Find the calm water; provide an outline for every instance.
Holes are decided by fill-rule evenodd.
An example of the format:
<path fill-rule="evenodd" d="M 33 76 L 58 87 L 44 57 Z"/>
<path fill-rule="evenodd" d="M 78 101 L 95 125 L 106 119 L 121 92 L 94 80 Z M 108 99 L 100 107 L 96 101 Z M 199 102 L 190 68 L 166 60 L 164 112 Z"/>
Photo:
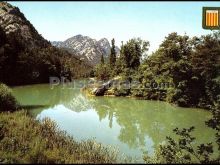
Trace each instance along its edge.
<path fill-rule="evenodd" d="M 51 86 L 46 84 L 42 84 L 40 85 L 23 86 L 13 88 L 13 93 L 20 103 L 29 109 L 30 114 L 39 119 L 46 117 L 48 117 L 57 122 L 58 126 L 78 140 L 93 139 L 99 142 L 117 147 L 123 153 L 127 155 L 135 156 L 141 159 L 142 153 L 146 151 L 152 155 L 155 149 L 159 144 L 164 142 L 166 136 L 176 137 L 172 132 L 175 127 L 184 128 L 192 126 L 196 127 L 194 134 L 197 138 L 198 143 L 214 141 L 214 134 L 213 130 L 207 127 L 204 122 L 210 118 L 211 114 L 205 110 L 189 108 L 184 108 L 176 107 L 164 102 L 157 101 L 135 100 L 137 99 L 118 97 L 88 97 L 78 89 L 70 89 L 69 86 L 64 87 L 61 85 L 51 89 Z"/>

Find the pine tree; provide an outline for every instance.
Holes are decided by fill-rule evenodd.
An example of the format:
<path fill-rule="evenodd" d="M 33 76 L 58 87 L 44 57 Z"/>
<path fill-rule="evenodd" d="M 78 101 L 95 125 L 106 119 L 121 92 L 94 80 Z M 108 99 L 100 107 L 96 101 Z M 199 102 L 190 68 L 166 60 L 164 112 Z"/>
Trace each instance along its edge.
<path fill-rule="evenodd" d="M 110 60 L 109 58 L 110 67 L 114 67 L 115 66 L 116 58 L 116 53 L 115 46 L 115 42 L 114 37 L 111 42 L 112 46 L 111 47 Z"/>

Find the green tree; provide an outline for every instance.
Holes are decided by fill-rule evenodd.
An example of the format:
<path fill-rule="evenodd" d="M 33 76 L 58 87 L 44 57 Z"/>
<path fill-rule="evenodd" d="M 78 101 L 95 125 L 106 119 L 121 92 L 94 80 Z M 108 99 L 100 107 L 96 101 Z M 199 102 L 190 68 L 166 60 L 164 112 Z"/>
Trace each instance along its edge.
<path fill-rule="evenodd" d="M 132 38 L 134 39 L 130 39 L 125 45 L 122 46 L 123 51 L 122 49 L 121 53 L 123 54 L 120 55 L 122 60 L 125 65 L 126 68 L 135 69 L 137 69 L 139 67 L 141 58 L 145 53 L 148 49 L 149 43 L 150 42 L 142 40 L 139 38 Z"/>
<path fill-rule="evenodd" d="M 115 66 L 116 58 L 115 42 L 114 37 L 111 41 L 111 51 L 109 59 L 109 63 L 111 68 L 113 68 Z"/>
<path fill-rule="evenodd" d="M 147 99 L 153 99 L 166 100 L 175 103 L 180 106 L 187 106 L 185 107 L 193 106 L 205 108 L 209 109 L 213 105 L 220 90 L 220 61 L 219 63 L 220 55 L 220 33 L 214 33 L 209 35 L 198 37 L 189 38 L 187 35 L 179 35 L 176 33 L 170 33 L 164 40 L 158 49 L 145 59 L 137 69 L 133 69 L 137 71 L 133 77 L 133 78 L 141 83 L 141 87 L 143 87 L 147 84 L 168 82 L 171 88 L 167 89 L 155 89 L 151 87 L 147 89 L 135 90 L 132 91 L 132 95 L 144 97 Z M 122 53 L 126 66 L 129 65 L 133 55 L 139 51 L 131 51 L 131 47 L 126 44 L 123 46 Z M 137 61 L 134 65 L 139 63 Z M 132 68 L 131 66 L 127 68 Z"/>
<path fill-rule="evenodd" d="M 94 70 L 95 74 L 95 77 L 99 80 L 108 80 L 110 78 L 111 74 L 111 70 L 109 65 L 105 64 L 97 64 L 99 65 L 95 66 L 95 72 Z"/>
<path fill-rule="evenodd" d="M 195 76 L 199 81 L 199 84 L 198 83 L 197 86 L 201 84 L 199 90 L 201 96 L 198 104 L 202 107 L 209 108 L 214 105 L 214 104 L 217 100 L 217 95 L 219 94 L 220 88 L 220 60 L 219 62 L 220 56 L 220 32 L 217 32 L 212 34 L 200 37 L 201 38 L 194 37 L 194 50 L 191 57 L 191 60 L 193 72 Z"/>

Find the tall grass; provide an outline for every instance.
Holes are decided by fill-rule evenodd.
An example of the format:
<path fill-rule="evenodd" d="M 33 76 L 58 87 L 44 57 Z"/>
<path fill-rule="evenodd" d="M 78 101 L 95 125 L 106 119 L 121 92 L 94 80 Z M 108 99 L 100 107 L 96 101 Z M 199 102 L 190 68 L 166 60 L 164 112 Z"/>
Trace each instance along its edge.
<path fill-rule="evenodd" d="M 60 131 L 55 123 L 48 119 L 45 119 L 41 122 L 28 116 L 25 110 L 17 111 L 13 113 L 8 112 L 0 113 L 0 163 L 112 163 L 123 162 L 127 161 L 123 158 L 118 158 L 118 152 L 114 149 L 95 142 L 90 140 L 86 141 L 77 142 L 71 137 L 67 135 L 64 131 Z"/>

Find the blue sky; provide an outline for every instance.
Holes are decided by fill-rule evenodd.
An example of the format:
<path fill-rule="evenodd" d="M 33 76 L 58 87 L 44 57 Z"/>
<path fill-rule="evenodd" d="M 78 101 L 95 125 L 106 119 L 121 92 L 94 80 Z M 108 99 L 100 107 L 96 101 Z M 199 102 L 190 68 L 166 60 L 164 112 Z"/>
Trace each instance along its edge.
<path fill-rule="evenodd" d="M 63 41 L 66 39 L 78 34 L 86 35 L 98 40 L 104 37 L 110 40 L 114 37 L 117 45 L 120 46 L 121 41 L 126 41 L 131 38 L 136 37 L 141 37 L 142 39 L 150 41 L 150 51 L 157 49 L 159 45 L 168 34 L 175 31 L 181 34 L 187 33 L 190 36 L 199 36 L 203 34 L 211 33 L 211 31 L 202 29 L 202 6 L 215 6 L 220 7 L 220 2 L 151 2 L 20 2 L 9 2 L 13 5 L 19 7 L 26 17 L 43 37 L 51 41 Z"/>

